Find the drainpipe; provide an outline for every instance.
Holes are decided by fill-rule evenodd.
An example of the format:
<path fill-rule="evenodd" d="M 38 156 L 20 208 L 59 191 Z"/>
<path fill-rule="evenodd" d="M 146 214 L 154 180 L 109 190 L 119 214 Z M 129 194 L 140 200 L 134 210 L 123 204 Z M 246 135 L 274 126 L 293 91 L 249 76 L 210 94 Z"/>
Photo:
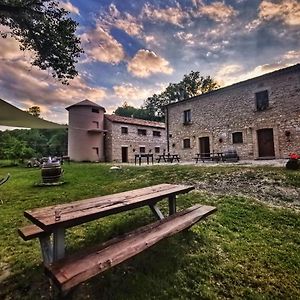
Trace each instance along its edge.
<path fill-rule="evenodd" d="M 169 147 L 170 149 L 169 144 L 169 117 L 168 112 L 168 108 L 166 105 L 165 109 L 165 113 L 166 111 L 165 116 L 166 129 L 167 133 L 167 153 L 171 152 L 168 150 L 170 150 Z"/>

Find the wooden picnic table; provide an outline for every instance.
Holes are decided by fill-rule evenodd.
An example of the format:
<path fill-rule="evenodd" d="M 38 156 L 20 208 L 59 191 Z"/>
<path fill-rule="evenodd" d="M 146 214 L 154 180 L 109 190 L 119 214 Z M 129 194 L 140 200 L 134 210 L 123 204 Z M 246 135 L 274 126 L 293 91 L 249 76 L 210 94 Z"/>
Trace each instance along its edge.
<path fill-rule="evenodd" d="M 216 211 L 215 207 L 198 204 L 176 213 L 176 196 L 193 190 L 194 186 L 170 184 L 161 184 L 139 189 L 62 204 L 24 211 L 25 216 L 36 225 L 29 225 L 19 229 L 20 236 L 25 240 L 39 238 L 46 273 L 63 294 L 68 293 L 73 287 L 106 270 L 134 256 L 155 244 L 161 240 L 190 227 L 197 222 Z M 65 256 L 65 229 L 84 223 L 110 215 L 144 206 L 148 206 L 159 221 L 141 227 L 121 236 L 113 238 L 99 245 L 95 245 L 90 249 L 83 249 L 77 253 Z M 167 198 L 170 215 L 165 217 L 158 207 L 157 202 Z"/>
<path fill-rule="evenodd" d="M 217 161 L 215 162 L 224 161 L 224 159 L 223 152 L 213 152 L 211 153 L 196 153 L 196 157 L 194 158 L 196 163 L 201 160 L 203 163 L 206 160 Z"/>
<path fill-rule="evenodd" d="M 161 184 L 153 186 L 115 194 L 72 202 L 65 204 L 57 205 L 25 211 L 24 216 L 46 232 L 53 232 L 53 246 L 50 241 L 45 242 L 46 246 L 42 251 L 45 258 L 54 261 L 63 257 L 65 253 L 65 229 L 71 227 L 97 219 L 110 215 L 144 206 L 149 206 L 157 218 L 162 219 L 164 216 L 156 205 L 157 202 L 167 198 L 169 202 L 169 213 L 172 214 L 176 212 L 176 195 L 193 190 L 193 186 L 178 185 L 170 184 Z"/>
<path fill-rule="evenodd" d="M 138 159 L 139 165 L 141 165 L 142 159 L 142 158 L 146 158 L 146 161 L 148 165 L 150 162 L 150 158 L 153 165 L 153 154 L 147 153 L 141 153 L 139 154 L 135 154 L 135 166 L 137 162 Z"/>
<path fill-rule="evenodd" d="M 168 162 L 173 163 L 173 161 L 175 161 L 180 162 L 180 158 L 178 154 L 169 154 L 171 153 L 166 154 L 158 155 L 158 162 L 159 164 L 162 159 L 164 162 Z"/>

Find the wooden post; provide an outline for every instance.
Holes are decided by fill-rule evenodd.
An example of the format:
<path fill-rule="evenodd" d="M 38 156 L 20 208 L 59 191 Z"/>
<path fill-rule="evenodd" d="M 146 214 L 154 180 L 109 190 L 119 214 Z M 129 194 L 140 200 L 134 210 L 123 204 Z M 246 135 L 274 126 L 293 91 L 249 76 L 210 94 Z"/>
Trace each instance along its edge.
<path fill-rule="evenodd" d="M 149 205 L 149 206 L 156 217 L 160 220 L 164 219 L 164 217 L 162 213 L 158 207 L 157 205 Z"/>
<path fill-rule="evenodd" d="M 169 215 L 175 214 L 176 212 L 176 195 L 171 195 L 168 197 L 169 207 Z"/>
<path fill-rule="evenodd" d="M 53 261 L 55 261 L 59 259 L 64 257 L 65 253 L 65 228 L 58 228 L 57 230 L 53 232 Z"/>
<path fill-rule="evenodd" d="M 47 265 L 53 262 L 53 250 L 50 239 L 50 235 L 46 235 L 48 236 L 39 237 L 39 240 L 41 248 L 42 256 L 44 265 Z"/>

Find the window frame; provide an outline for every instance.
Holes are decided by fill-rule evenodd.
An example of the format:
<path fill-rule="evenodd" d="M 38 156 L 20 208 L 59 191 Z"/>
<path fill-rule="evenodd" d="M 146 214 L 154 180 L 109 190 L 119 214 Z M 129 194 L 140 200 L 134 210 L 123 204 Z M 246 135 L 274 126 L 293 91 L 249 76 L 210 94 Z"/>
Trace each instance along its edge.
<path fill-rule="evenodd" d="M 187 138 L 183 139 L 183 149 L 191 149 L 191 139 L 190 138 Z"/>
<path fill-rule="evenodd" d="M 235 144 L 242 144 L 244 143 L 243 139 L 244 141 L 243 136 L 243 132 L 241 131 L 235 131 L 237 132 L 232 132 L 232 143 Z"/>
<path fill-rule="evenodd" d="M 128 134 L 128 127 L 124 126 L 121 126 L 121 134 Z"/>
<path fill-rule="evenodd" d="M 100 110 L 97 108 L 92 107 L 91 111 L 94 113 L 98 113 L 99 115 Z"/>
<path fill-rule="evenodd" d="M 191 109 L 186 109 L 188 110 L 184 110 L 183 113 L 183 124 L 186 125 L 191 124 L 192 122 L 192 118 Z"/>
<path fill-rule="evenodd" d="M 139 146 L 139 153 L 146 153 L 146 147 L 144 146 Z M 143 151 L 140 150 L 144 149 L 143 150 Z"/>
<path fill-rule="evenodd" d="M 161 131 L 155 130 L 153 130 L 153 137 L 161 137 Z"/>
<path fill-rule="evenodd" d="M 255 93 L 255 101 L 256 111 L 263 111 L 268 109 L 269 107 L 269 91 L 267 90 L 263 90 Z"/>
<path fill-rule="evenodd" d="M 160 153 L 160 146 L 156 146 L 155 148 L 154 146 L 154 151 L 156 154 Z M 157 150 L 158 150 L 158 151 L 157 152 Z"/>
<path fill-rule="evenodd" d="M 141 136 L 147 136 L 147 130 L 145 129 L 138 129 L 137 132 L 138 135 Z"/>

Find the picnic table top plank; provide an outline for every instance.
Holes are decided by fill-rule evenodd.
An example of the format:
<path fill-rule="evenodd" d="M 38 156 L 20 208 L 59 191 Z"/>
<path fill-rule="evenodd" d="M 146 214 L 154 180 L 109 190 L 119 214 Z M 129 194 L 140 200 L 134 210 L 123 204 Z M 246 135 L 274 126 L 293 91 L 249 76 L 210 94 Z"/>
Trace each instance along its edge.
<path fill-rule="evenodd" d="M 146 205 L 154 203 L 168 196 L 187 192 L 193 190 L 193 186 L 166 184 L 162 184 L 154 186 L 148 187 L 120 193 L 98 197 L 73 202 L 65 204 L 52 206 L 25 211 L 24 215 L 34 223 L 46 231 L 61 227 L 70 227 L 94 220 L 106 216 Z"/>
<path fill-rule="evenodd" d="M 46 272 L 55 282 L 62 291 L 66 291 L 80 283 L 132 257 L 155 244 L 159 241 L 189 227 L 215 211 L 216 207 L 208 206 L 197 205 L 157 222 L 150 224 L 119 237 L 113 239 L 97 247 L 93 247 L 90 251 L 85 251 L 58 261 L 50 265 L 46 266 Z"/>

